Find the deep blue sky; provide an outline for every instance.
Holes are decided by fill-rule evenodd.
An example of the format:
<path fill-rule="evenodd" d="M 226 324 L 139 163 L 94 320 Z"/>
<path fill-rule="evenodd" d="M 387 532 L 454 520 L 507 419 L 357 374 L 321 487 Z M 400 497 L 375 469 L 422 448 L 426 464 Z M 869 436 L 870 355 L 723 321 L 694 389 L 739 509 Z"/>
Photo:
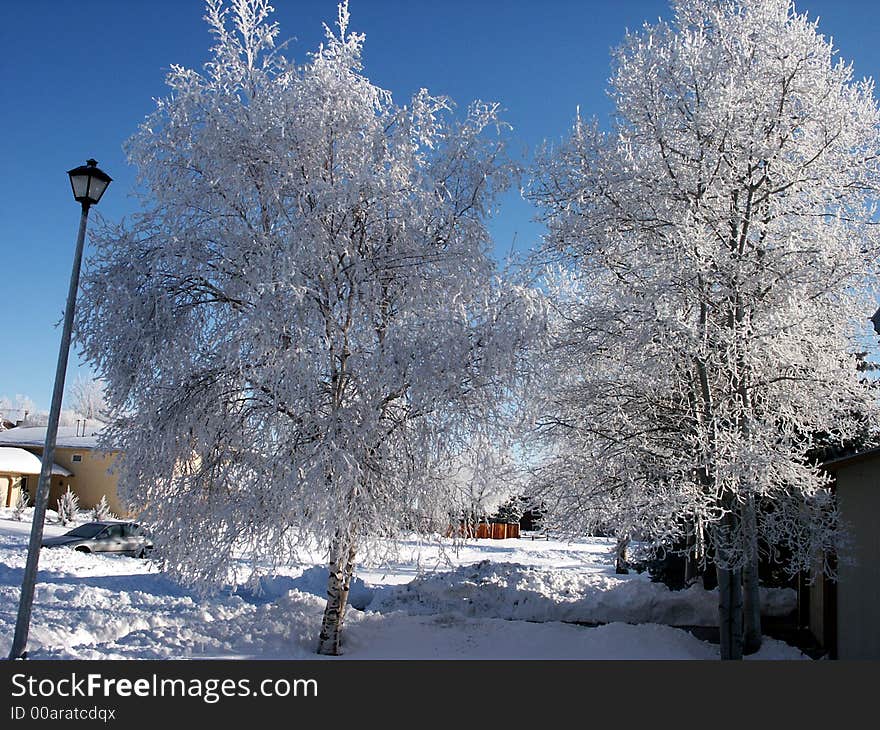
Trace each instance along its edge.
<path fill-rule="evenodd" d="M 115 179 L 96 211 L 115 222 L 135 210 L 133 191 L 135 170 L 128 165 L 121 146 L 165 92 L 164 75 L 172 62 L 201 69 L 212 44 L 201 0 L 0 0 L 0 50 L 2 170 L 0 177 L 0 269 L 3 278 L 0 323 L 0 395 L 25 394 L 46 410 L 51 396 L 63 312 L 78 217 L 65 171 L 92 156 Z M 401 101 L 421 87 L 452 97 L 462 107 L 475 98 L 500 101 L 513 128 L 514 151 L 525 159 L 545 139 L 557 139 L 567 132 L 579 104 L 583 114 L 606 120 L 611 109 L 605 94 L 611 48 L 621 42 L 625 30 L 670 14 L 667 0 L 351 0 L 352 29 L 366 34 L 365 73 Z M 854 61 L 857 76 L 880 76 L 880 22 L 876 0 L 799 0 L 798 10 L 820 17 L 820 31 L 833 37 L 843 58 Z M 282 38 L 294 38 L 287 55 L 302 60 L 323 38 L 321 22 L 334 22 L 336 0 L 274 0 Z M 534 212 L 514 193 L 508 196 L 493 227 L 498 251 L 532 246 L 542 229 L 530 220 Z M 90 372 L 72 351 L 67 383 Z"/>

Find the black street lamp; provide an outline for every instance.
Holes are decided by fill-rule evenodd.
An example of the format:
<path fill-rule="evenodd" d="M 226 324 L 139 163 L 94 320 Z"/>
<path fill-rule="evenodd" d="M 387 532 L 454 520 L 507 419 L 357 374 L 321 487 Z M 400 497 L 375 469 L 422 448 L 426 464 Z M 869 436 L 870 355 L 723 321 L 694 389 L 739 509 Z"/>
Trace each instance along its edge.
<path fill-rule="evenodd" d="M 37 490 L 35 498 L 35 505 L 15 631 L 9 658 L 16 659 L 25 657 L 41 545 L 42 541 L 58 427 L 66 373 L 88 214 L 90 206 L 98 203 L 112 179 L 97 167 L 97 162 L 90 158 L 85 165 L 73 169 L 68 172 L 75 200 L 81 204 L 82 210 L 65 312 L 61 344 L 59 353 L 53 392 Z"/>
<path fill-rule="evenodd" d="M 75 200 L 85 207 L 98 203 L 112 179 L 108 175 L 98 168 L 96 160 L 88 159 L 86 165 L 75 168 L 68 172 Z"/>

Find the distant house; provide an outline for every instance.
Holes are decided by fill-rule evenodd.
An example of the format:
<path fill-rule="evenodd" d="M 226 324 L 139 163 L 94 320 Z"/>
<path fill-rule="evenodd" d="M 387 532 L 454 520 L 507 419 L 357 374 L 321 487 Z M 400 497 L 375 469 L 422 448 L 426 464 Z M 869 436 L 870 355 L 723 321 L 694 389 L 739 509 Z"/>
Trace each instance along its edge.
<path fill-rule="evenodd" d="M 7 507 L 14 507 L 21 491 L 25 491 L 32 496 L 36 489 L 39 474 L 41 470 L 41 459 L 29 451 L 18 447 L 0 446 L 0 505 Z M 52 485 L 63 492 L 69 482 L 71 472 L 54 462 L 52 472 Z"/>
<path fill-rule="evenodd" d="M 69 487 L 78 496 L 81 509 L 93 508 L 105 494 L 111 510 L 117 516 L 129 514 L 117 495 L 117 476 L 110 471 L 117 454 L 113 451 L 106 451 L 98 447 L 98 439 L 103 424 L 97 421 L 89 421 L 58 429 L 49 497 L 49 508 L 54 509 L 58 498 Z M 46 438 L 46 427 L 19 427 L 0 432 L 0 452 L 6 452 L 5 463 L 0 457 L 0 497 L 8 507 L 14 504 L 18 489 L 25 488 L 33 496 L 36 490 L 41 458 Z M 36 472 L 33 461 L 28 461 L 26 455 L 32 456 L 36 462 Z M 24 471 L 15 471 L 13 467 L 22 467 Z"/>
<path fill-rule="evenodd" d="M 880 529 L 880 448 L 826 462 L 824 468 L 834 476 L 833 488 L 842 521 L 848 529 L 852 543 L 849 553 L 852 562 L 841 560 L 837 566 L 838 579 L 834 582 L 817 573 L 812 583 L 801 587 L 801 610 L 812 633 L 833 659 L 880 659 Z"/>

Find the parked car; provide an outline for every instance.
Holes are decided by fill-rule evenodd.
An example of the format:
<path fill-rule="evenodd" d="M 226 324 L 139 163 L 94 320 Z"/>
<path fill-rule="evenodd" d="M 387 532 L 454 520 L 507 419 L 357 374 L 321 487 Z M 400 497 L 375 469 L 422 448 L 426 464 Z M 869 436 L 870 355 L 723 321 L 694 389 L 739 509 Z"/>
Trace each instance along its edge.
<path fill-rule="evenodd" d="M 153 543 L 141 526 L 134 522 L 96 521 L 81 525 L 58 537 L 43 538 L 41 547 L 66 547 L 83 552 L 102 552 L 119 553 L 144 558 L 153 549 Z"/>

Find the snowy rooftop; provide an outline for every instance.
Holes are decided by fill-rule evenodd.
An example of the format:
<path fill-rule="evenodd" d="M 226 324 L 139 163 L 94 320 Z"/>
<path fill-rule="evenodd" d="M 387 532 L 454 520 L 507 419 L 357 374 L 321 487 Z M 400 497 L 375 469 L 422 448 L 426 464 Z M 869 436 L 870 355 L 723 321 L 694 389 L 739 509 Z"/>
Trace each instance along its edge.
<path fill-rule="evenodd" d="M 82 424 L 75 426 L 59 426 L 56 439 L 56 446 L 70 448 L 93 449 L 97 447 L 98 437 L 104 424 L 99 421 L 88 421 L 84 430 Z M 0 431 L 0 446 L 45 446 L 47 426 L 38 427 L 18 427 L 4 431 Z"/>
<path fill-rule="evenodd" d="M 0 473 L 23 474 L 28 475 L 39 474 L 41 470 L 41 460 L 33 454 L 21 448 L 13 447 L 0 447 Z M 57 464 L 53 464 L 52 475 L 71 476 L 71 472 Z"/>

